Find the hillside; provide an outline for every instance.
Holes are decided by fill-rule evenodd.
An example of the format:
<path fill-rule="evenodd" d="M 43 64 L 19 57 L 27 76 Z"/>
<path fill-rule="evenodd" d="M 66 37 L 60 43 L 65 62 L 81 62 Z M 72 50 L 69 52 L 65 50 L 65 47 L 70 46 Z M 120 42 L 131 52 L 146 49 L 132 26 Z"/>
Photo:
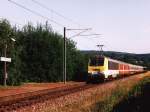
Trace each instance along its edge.
<path fill-rule="evenodd" d="M 139 54 L 129 53 L 123 52 L 109 51 L 104 51 L 103 54 L 108 57 L 122 61 L 127 62 L 132 64 L 146 66 L 144 67 L 150 68 L 150 53 L 148 54 Z M 100 54 L 100 52 L 98 51 L 82 51 L 80 52 L 90 57 L 91 56 Z"/>

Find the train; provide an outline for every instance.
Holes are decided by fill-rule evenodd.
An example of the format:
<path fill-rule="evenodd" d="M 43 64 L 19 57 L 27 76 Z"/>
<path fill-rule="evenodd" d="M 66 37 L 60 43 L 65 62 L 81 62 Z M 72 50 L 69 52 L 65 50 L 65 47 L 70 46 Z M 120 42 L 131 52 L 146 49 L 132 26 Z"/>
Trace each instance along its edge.
<path fill-rule="evenodd" d="M 137 73 L 143 72 L 144 71 L 144 67 L 142 66 L 135 65 L 124 62 L 118 60 L 112 59 L 108 57 L 104 56 L 94 56 L 89 59 L 88 66 L 88 74 L 87 81 L 85 82 L 89 83 L 94 81 L 95 82 L 104 82 L 106 80 L 114 79 L 120 77 L 122 77 L 130 75 Z"/>

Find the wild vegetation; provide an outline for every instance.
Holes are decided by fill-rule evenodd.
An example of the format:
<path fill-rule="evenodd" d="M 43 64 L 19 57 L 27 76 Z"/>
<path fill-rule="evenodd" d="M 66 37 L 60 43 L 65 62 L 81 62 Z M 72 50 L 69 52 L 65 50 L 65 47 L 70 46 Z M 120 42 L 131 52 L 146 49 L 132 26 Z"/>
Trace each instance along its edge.
<path fill-rule="evenodd" d="M 17 28 L 14 26 L 10 25 L 9 21 L 8 21 L 4 19 L 0 21 L 0 57 L 4 56 L 4 47 L 7 43 L 7 57 L 13 58 L 11 63 L 7 63 L 7 72 L 8 76 L 7 83 L 10 85 L 17 85 L 22 83 L 23 82 L 55 82 L 62 81 L 63 79 L 63 36 L 58 33 L 53 31 L 53 30 L 46 21 L 45 25 L 39 24 L 36 26 L 31 25 L 33 24 L 28 24 L 24 26 L 21 28 Z M 80 51 L 76 48 L 76 44 L 73 40 L 67 39 L 67 80 L 75 80 L 82 81 L 86 79 L 87 73 L 87 66 L 89 57 L 100 53 L 97 51 Z M 104 52 L 104 55 L 112 58 L 139 65 L 146 66 L 150 68 L 150 55 L 148 54 L 134 54 L 114 52 Z M 4 70 L 4 62 L 0 62 L 0 82 L 1 86 L 3 84 Z M 13 42 L 10 38 L 13 38 L 17 41 Z"/>
<path fill-rule="evenodd" d="M 150 108 L 149 110 L 149 106 L 150 96 L 149 98 L 150 92 L 150 77 L 147 77 L 135 86 L 134 87 L 128 94 L 128 96 L 126 97 L 120 102 L 116 105 L 114 107 L 112 111 L 115 112 L 149 112 Z"/>
<path fill-rule="evenodd" d="M 45 25 L 38 24 L 36 27 L 31 24 L 26 25 L 22 28 L 17 29 L 16 27 L 10 25 L 10 23 L 6 20 L 1 20 L 0 23 L 0 56 L 4 56 L 4 47 L 7 43 L 7 57 L 11 57 L 12 58 L 12 62 L 11 63 L 7 63 L 7 68 L 8 76 L 7 83 L 10 85 L 17 85 L 23 82 L 53 82 L 62 81 L 63 77 L 62 73 L 63 63 L 63 36 L 53 31 L 51 27 L 50 27 L 46 21 Z M 77 79 L 76 73 L 77 74 L 81 74 L 86 71 L 85 59 L 83 55 L 77 50 L 75 42 L 69 39 L 67 39 L 67 80 L 73 80 Z M 4 74 L 3 66 L 3 62 L 0 62 L 0 84 L 4 83 L 3 82 L 3 72 Z M 14 38 L 16 40 L 15 42 L 11 41 L 11 38 Z"/>
<path fill-rule="evenodd" d="M 56 99 L 56 101 L 53 100 L 54 105 L 52 106 L 48 106 L 43 108 L 48 111 L 44 111 L 47 112 L 80 112 L 146 112 L 144 111 L 129 111 L 126 109 L 132 108 L 136 108 L 136 107 L 131 104 L 137 104 L 134 102 L 138 102 L 138 100 L 136 99 L 138 95 L 141 96 L 139 93 L 145 93 L 148 95 L 144 98 L 148 98 L 146 100 L 144 99 L 140 101 L 145 102 L 147 102 L 148 105 L 149 103 L 149 95 L 150 93 L 148 92 L 150 89 L 147 87 L 150 87 L 148 83 L 150 78 L 150 72 L 146 72 L 146 73 L 139 74 L 124 78 L 112 81 L 107 82 L 103 84 L 97 85 L 95 87 L 82 91 L 77 92 L 72 94 L 67 95 L 63 97 L 60 97 L 60 99 Z M 119 110 L 117 110 L 121 103 L 123 102 L 125 101 L 127 105 L 125 105 L 125 107 Z M 130 99 L 128 98 L 132 96 L 134 96 L 136 100 L 133 102 L 131 103 L 130 101 L 132 100 L 124 100 L 126 99 Z M 144 87 L 145 86 L 147 88 L 145 92 L 141 89 L 139 89 Z M 147 103 L 142 103 L 145 105 Z M 150 111 L 145 111 L 148 112 Z"/>
<path fill-rule="evenodd" d="M 90 110 L 90 112 L 149 112 L 149 103 L 150 97 L 149 99 L 150 89 L 150 77 L 146 77 L 143 79 L 128 90 L 127 88 L 124 88 L 118 85 L 117 89 L 113 90 L 111 95 L 106 98 L 105 100 L 95 103 Z"/>

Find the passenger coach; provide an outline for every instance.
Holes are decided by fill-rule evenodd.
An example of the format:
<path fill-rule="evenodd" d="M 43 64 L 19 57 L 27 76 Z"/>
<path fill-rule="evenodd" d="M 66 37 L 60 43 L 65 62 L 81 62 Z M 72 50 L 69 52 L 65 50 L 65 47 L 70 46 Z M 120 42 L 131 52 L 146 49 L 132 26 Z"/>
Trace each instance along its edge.
<path fill-rule="evenodd" d="M 135 73 L 142 72 L 144 67 L 131 64 L 116 60 L 103 56 L 97 56 L 89 59 L 88 68 L 88 76 L 87 83 L 93 80 L 94 81 L 104 81 L 106 79 L 115 78 L 123 76 L 130 75 Z"/>

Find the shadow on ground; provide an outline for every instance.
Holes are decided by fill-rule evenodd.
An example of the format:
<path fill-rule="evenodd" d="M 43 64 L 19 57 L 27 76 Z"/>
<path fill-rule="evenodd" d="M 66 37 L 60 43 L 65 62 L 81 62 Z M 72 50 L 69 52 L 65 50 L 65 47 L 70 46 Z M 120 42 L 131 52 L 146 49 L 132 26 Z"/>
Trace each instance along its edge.
<path fill-rule="evenodd" d="M 130 96 L 130 97 L 122 101 L 114 107 L 112 112 L 150 112 L 150 82 L 146 83 L 141 89 L 141 94 L 136 96 L 134 95 L 135 96 Z"/>

